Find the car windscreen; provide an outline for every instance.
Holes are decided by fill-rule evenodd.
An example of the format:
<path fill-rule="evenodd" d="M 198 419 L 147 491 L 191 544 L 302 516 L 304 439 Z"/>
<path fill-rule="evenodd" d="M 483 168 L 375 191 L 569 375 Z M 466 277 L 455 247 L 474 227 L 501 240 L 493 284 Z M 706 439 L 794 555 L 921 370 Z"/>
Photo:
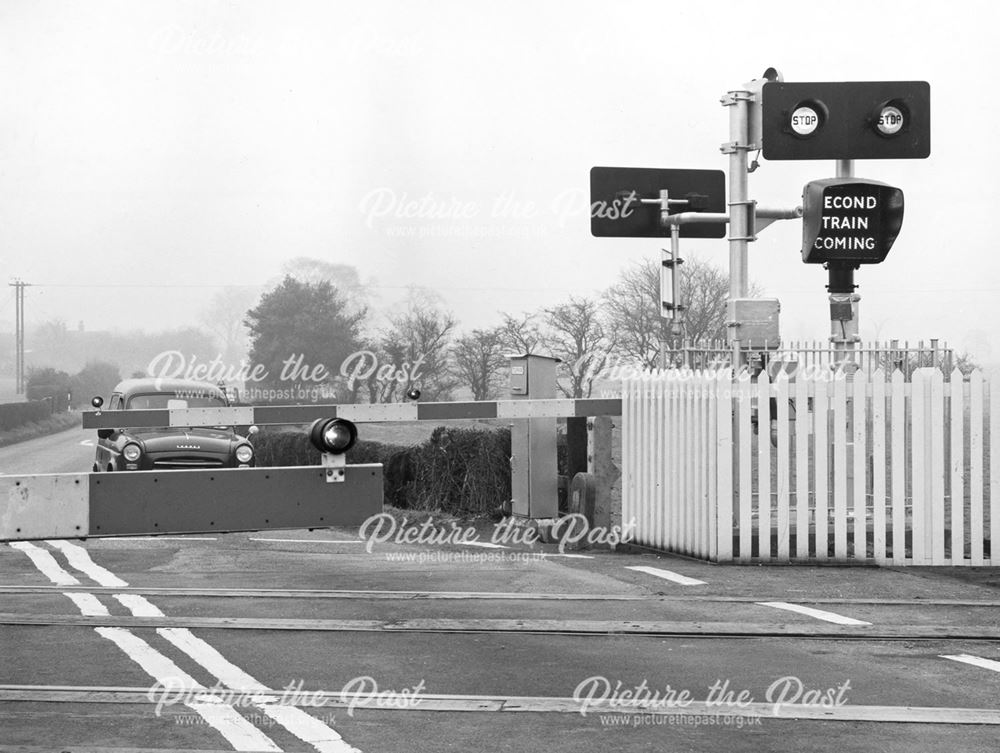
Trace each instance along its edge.
<path fill-rule="evenodd" d="M 197 395 L 160 392 L 147 394 L 137 394 L 129 396 L 126 408 L 134 410 L 155 409 L 202 408 L 218 408 L 227 407 L 224 399 L 216 395 Z"/>

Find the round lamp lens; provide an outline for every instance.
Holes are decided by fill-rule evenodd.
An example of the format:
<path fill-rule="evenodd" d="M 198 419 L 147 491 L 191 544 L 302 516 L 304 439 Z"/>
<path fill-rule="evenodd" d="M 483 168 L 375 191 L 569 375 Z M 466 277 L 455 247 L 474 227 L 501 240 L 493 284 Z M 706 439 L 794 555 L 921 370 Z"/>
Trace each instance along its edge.
<path fill-rule="evenodd" d="M 348 446 L 351 440 L 351 435 L 349 430 L 343 424 L 332 424 L 323 432 L 323 441 L 331 450 L 338 451 Z"/>
<path fill-rule="evenodd" d="M 792 112 L 789 123 L 792 130 L 799 136 L 807 136 L 811 135 L 818 129 L 820 122 L 820 116 L 815 108 L 808 106 L 800 106 Z"/>
<path fill-rule="evenodd" d="M 905 120 L 904 115 L 900 108 L 892 105 L 887 105 L 880 110 L 876 121 L 876 127 L 881 135 L 890 136 L 898 134 L 903 127 Z"/>

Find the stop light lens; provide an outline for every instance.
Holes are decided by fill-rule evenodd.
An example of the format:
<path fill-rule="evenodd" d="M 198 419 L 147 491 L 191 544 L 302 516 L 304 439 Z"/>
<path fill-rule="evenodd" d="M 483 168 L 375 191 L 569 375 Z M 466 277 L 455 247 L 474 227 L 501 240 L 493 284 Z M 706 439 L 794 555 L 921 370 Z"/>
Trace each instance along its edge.
<path fill-rule="evenodd" d="M 821 125 L 821 116 L 819 108 L 811 103 L 800 105 L 790 114 L 789 125 L 792 131 L 797 135 L 803 137 L 811 136 Z"/>
<path fill-rule="evenodd" d="M 879 108 L 874 119 L 874 124 L 877 132 L 881 135 L 887 137 L 895 136 L 903 130 L 907 121 L 907 117 L 905 108 L 895 103 L 887 103 Z"/>

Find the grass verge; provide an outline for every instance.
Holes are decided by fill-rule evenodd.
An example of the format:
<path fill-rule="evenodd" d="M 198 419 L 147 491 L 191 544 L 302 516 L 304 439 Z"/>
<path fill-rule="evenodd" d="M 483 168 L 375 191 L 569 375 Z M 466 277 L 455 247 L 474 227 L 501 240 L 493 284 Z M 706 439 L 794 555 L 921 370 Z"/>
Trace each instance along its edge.
<path fill-rule="evenodd" d="M 10 430 L 0 432 L 0 447 L 8 446 L 40 437 L 58 433 L 81 425 L 82 421 L 81 413 L 75 412 L 68 412 L 53 415 L 41 421 L 28 423 Z"/>

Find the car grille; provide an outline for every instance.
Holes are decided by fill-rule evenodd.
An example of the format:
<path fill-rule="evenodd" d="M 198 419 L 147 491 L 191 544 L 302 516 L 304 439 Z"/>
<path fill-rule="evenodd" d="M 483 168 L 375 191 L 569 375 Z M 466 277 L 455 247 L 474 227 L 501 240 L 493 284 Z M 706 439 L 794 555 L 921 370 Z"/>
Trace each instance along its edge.
<path fill-rule="evenodd" d="M 171 458 L 169 459 L 155 460 L 152 467 L 161 469 L 178 468 L 211 468 L 224 466 L 222 460 L 207 458 Z"/>

